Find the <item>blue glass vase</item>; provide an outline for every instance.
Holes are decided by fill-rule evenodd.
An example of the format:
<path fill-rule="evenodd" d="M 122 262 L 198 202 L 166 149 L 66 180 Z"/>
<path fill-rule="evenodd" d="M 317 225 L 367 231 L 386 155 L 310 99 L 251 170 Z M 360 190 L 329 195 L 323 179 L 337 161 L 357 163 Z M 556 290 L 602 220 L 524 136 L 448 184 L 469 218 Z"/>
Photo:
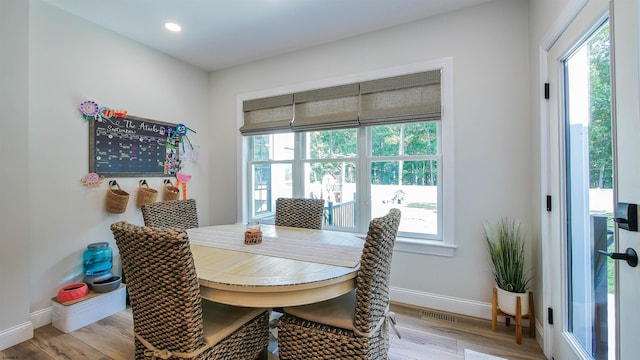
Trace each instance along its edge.
<path fill-rule="evenodd" d="M 111 272 L 112 264 L 112 251 L 107 242 L 100 242 L 89 244 L 84 252 L 83 257 L 84 274 L 87 276 L 95 276 L 105 274 Z"/>

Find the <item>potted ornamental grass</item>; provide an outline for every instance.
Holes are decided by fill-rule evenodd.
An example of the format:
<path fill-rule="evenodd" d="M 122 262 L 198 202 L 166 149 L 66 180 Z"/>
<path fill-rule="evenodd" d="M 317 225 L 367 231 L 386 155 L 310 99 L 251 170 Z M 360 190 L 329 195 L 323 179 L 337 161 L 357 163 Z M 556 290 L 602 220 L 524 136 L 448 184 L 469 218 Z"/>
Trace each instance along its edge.
<path fill-rule="evenodd" d="M 525 235 L 520 222 L 516 219 L 505 217 L 492 226 L 486 222 L 483 223 L 487 248 L 489 253 L 491 269 L 496 285 L 498 306 L 505 314 L 516 315 L 516 297 L 521 296 L 521 314 L 529 314 L 529 300 L 528 291 L 530 287 L 531 277 L 530 272 L 526 270 L 525 257 Z"/>

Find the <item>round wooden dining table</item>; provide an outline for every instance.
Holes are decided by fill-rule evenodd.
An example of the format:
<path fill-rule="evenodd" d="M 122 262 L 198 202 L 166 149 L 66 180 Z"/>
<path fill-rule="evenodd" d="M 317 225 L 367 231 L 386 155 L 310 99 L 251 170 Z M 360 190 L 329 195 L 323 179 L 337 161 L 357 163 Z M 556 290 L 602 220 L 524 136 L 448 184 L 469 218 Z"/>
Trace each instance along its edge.
<path fill-rule="evenodd" d="M 188 231 L 197 274 L 201 288 L 201 296 L 205 299 L 230 305 L 267 308 L 293 306 L 315 303 L 340 296 L 355 288 L 359 261 L 365 240 L 357 234 L 324 230 L 313 230 L 261 224 L 263 243 L 256 245 L 244 245 L 242 241 L 245 229 L 244 224 L 234 224 L 195 228 Z"/>

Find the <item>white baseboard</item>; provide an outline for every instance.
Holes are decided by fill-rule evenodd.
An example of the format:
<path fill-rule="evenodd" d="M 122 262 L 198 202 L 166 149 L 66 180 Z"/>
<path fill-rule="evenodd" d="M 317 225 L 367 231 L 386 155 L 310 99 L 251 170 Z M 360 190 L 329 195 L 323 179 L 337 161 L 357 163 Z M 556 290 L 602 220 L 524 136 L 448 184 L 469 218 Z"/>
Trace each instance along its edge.
<path fill-rule="evenodd" d="M 395 287 L 390 287 L 390 295 L 392 301 L 420 307 L 491 320 L 491 304 L 482 302 L 430 293 Z M 0 351 L 32 338 L 34 329 L 50 324 L 52 320 L 53 307 L 49 307 L 30 314 L 30 321 L 0 332 Z M 541 347 L 544 343 L 544 333 L 542 324 L 536 318 L 536 337 Z"/>
<path fill-rule="evenodd" d="M 26 322 L 0 332 L 0 351 L 18 344 L 33 338 L 34 329 L 32 321 Z"/>
<path fill-rule="evenodd" d="M 536 339 L 541 349 L 544 351 L 544 329 L 542 323 L 540 323 L 537 318 L 535 322 L 536 330 Z"/>
<path fill-rule="evenodd" d="M 488 303 L 436 294 L 395 287 L 390 287 L 390 296 L 392 301 L 427 308 L 469 316 L 491 320 L 491 304 Z"/>
<path fill-rule="evenodd" d="M 31 321 L 33 324 L 34 329 L 50 324 L 52 321 L 52 316 L 53 308 L 52 306 L 42 309 L 30 314 Z"/>
<path fill-rule="evenodd" d="M 49 307 L 30 314 L 30 321 L 24 323 L 5 330 L 0 332 L 0 351 L 18 344 L 34 337 L 34 329 L 47 325 L 51 322 L 52 307 Z"/>
<path fill-rule="evenodd" d="M 492 316 L 492 304 L 488 303 L 459 298 L 401 288 L 391 286 L 390 291 L 391 301 L 426 308 L 485 319 L 491 320 Z M 542 323 L 536 318 L 535 324 L 536 338 L 542 349 L 544 349 L 544 331 Z"/>

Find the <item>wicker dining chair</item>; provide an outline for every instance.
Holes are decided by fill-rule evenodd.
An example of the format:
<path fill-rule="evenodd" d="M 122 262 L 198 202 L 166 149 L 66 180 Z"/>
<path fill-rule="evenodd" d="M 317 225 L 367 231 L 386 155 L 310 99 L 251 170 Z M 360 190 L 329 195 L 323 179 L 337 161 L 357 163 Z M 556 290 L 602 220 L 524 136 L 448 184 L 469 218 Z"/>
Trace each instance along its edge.
<path fill-rule="evenodd" d="M 157 202 L 150 203 L 142 205 L 141 209 L 145 226 L 164 228 L 174 228 L 187 229 L 194 228 L 199 226 L 198 220 L 196 203 L 195 199 L 187 199 L 185 200 L 180 200 Z"/>
<path fill-rule="evenodd" d="M 381 360 L 388 359 L 389 341 L 388 326 L 395 321 L 393 314 L 389 312 L 389 283 L 392 252 L 400 220 L 400 211 L 392 208 L 387 215 L 371 220 L 358 271 L 356 289 L 340 297 L 315 304 L 284 308 L 284 314 L 280 319 L 278 325 L 278 350 L 280 360 L 295 359 L 370 359 Z"/>
<path fill-rule="evenodd" d="M 205 359 L 254 359 L 259 355 L 266 359 L 268 340 L 268 313 L 266 309 L 238 307 L 219 304 L 201 299 L 200 288 L 186 230 L 153 228 L 135 225 L 122 221 L 110 225 L 121 257 L 123 266 L 128 275 L 127 287 L 129 291 L 133 316 L 135 341 L 135 359 L 178 359 L 182 358 Z"/>
<path fill-rule="evenodd" d="M 276 212 L 275 225 L 301 228 L 316 229 L 321 229 L 323 221 L 324 203 L 323 199 L 289 198 L 278 198 L 276 201 Z"/>

